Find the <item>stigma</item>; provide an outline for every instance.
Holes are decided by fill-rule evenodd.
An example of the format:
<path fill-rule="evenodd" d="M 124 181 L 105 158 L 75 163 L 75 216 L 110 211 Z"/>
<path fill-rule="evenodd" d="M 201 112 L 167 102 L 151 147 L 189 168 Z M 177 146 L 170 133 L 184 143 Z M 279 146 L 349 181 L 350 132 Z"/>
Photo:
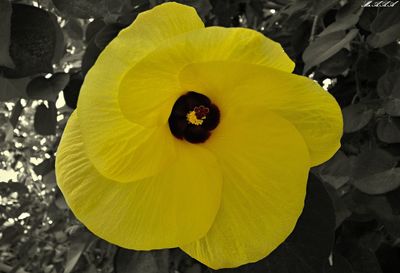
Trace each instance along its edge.
<path fill-rule="evenodd" d="M 194 107 L 194 110 L 190 111 L 186 116 L 186 119 L 189 124 L 192 124 L 198 126 L 202 125 L 207 116 L 207 115 L 209 112 L 210 111 L 209 108 L 202 105 Z"/>
<path fill-rule="evenodd" d="M 220 119 L 220 112 L 217 106 L 206 96 L 200 93 L 193 91 L 188 91 L 187 93 L 179 97 L 172 108 L 168 121 L 171 133 L 178 139 L 185 140 L 191 143 L 203 143 L 210 137 L 213 130 L 218 126 Z"/>

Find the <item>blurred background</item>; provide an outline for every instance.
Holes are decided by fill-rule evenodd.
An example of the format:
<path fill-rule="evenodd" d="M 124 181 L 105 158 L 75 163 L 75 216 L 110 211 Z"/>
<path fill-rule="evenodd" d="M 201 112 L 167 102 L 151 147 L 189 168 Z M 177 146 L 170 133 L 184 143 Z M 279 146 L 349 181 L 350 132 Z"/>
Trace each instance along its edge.
<path fill-rule="evenodd" d="M 207 25 L 252 28 L 281 43 L 287 53 L 296 64 L 295 73 L 313 78 L 336 98 L 343 110 L 344 132 L 341 150 L 327 163 L 312 169 L 312 179 L 316 186 L 309 186 L 304 214 L 290 238 L 269 257 L 258 263 L 233 270 L 222 270 L 217 272 L 287 273 L 400 273 L 400 267 L 400 71 L 400 1 L 322 0 L 181 0 L 177 2 L 194 6 Z M 0 272 L 9 273 L 71 273 L 75 272 L 100 273 L 191 273 L 214 272 L 193 260 L 178 249 L 147 252 L 140 252 L 121 249 L 98 238 L 77 221 L 65 202 L 57 186 L 54 171 L 55 152 L 67 120 L 76 106 L 80 88 L 87 72 L 95 62 L 98 55 L 119 32 L 136 18 L 137 14 L 163 2 L 162 0 L 26 0 L 16 1 L 0 0 Z"/>

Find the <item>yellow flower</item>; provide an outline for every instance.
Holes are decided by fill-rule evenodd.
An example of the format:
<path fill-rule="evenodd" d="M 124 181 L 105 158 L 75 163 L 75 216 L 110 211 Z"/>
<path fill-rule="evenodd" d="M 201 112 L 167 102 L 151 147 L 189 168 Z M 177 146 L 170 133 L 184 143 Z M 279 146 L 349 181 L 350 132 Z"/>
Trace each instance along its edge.
<path fill-rule="evenodd" d="M 340 109 L 332 96 L 309 78 L 291 74 L 294 66 L 279 44 L 252 30 L 241 28 L 205 27 L 193 8 L 175 3 L 166 3 L 140 14 L 133 24 L 122 31 L 105 49 L 86 77 L 79 99 L 77 109 L 70 118 L 58 149 L 56 167 L 58 184 L 74 214 L 94 233 L 110 242 L 129 249 L 144 250 L 179 247 L 194 258 L 214 269 L 237 266 L 262 259 L 274 250 L 292 231 L 302 211 L 309 168 L 327 160 L 339 149 L 342 130 L 342 119 Z"/>

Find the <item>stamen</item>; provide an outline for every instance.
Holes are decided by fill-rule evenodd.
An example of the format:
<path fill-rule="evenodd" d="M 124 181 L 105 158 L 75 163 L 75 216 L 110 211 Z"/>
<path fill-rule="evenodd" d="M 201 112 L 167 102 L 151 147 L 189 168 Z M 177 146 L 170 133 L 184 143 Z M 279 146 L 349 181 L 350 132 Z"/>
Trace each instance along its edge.
<path fill-rule="evenodd" d="M 189 112 L 186 116 L 186 120 L 187 120 L 189 124 L 192 124 L 197 126 L 202 125 L 204 121 L 206 118 L 206 116 L 199 116 L 196 111 L 196 109 L 194 110 Z"/>
<path fill-rule="evenodd" d="M 190 91 L 178 98 L 173 107 L 168 121 L 171 132 L 176 138 L 185 140 L 191 143 L 203 143 L 210 137 L 211 131 L 215 129 L 219 123 L 220 119 L 220 113 L 218 107 L 212 103 L 210 99 L 202 94 L 192 91 Z"/>
<path fill-rule="evenodd" d="M 209 112 L 210 111 L 209 108 L 202 105 L 198 106 L 197 105 L 194 109 L 195 114 L 196 112 L 196 117 L 199 119 L 205 119 L 205 118 Z"/>
<path fill-rule="evenodd" d="M 209 108 L 202 105 L 194 107 L 194 110 L 187 113 L 186 118 L 189 124 L 192 124 L 197 126 L 202 125 L 204 120 L 205 120 L 207 115 L 210 111 L 210 109 Z"/>

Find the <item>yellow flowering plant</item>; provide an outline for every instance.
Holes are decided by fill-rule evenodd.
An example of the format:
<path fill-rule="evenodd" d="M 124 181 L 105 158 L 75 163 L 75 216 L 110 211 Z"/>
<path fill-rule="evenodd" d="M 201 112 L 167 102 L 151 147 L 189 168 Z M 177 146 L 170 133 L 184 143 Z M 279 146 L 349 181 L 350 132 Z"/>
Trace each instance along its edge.
<path fill-rule="evenodd" d="M 128 249 L 147 250 L 178 247 L 195 259 L 214 269 L 235 267 L 260 260 L 277 248 L 292 232 L 303 209 L 309 169 L 326 161 L 339 149 L 343 126 L 340 108 L 334 98 L 310 78 L 291 74 L 295 66 L 278 43 L 253 30 L 242 28 L 205 27 L 194 9 L 185 5 L 169 2 L 142 13 L 106 47 L 86 76 L 80 95 L 77 108 L 70 117 L 57 152 L 56 163 L 57 182 L 68 204 L 78 219 L 94 233 L 107 241 Z"/>

